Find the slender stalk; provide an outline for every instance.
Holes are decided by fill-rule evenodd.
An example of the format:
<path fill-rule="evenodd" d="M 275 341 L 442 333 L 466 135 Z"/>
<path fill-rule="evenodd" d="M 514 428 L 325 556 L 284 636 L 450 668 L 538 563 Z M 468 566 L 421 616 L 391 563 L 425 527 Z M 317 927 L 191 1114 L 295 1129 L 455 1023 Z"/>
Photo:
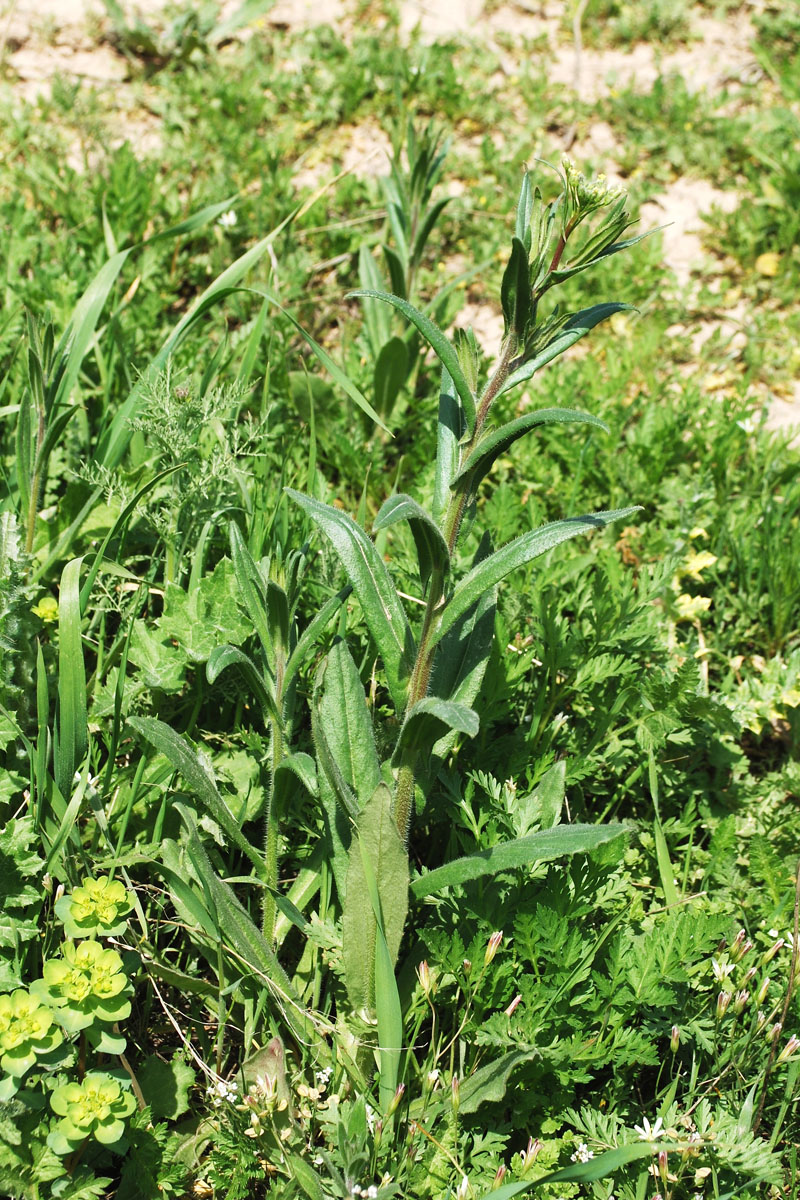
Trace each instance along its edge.
<path fill-rule="evenodd" d="M 277 852 L 278 836 L 277 821 L 273 803 L 276 770 L 284 756 L 284 747 L 283 732 L 277 719 L 273 717 L 270 721 L 271 729 L 271 752 L 270 777 L 264 817 L 265 827 L 264 870 L 266 885 L 262 908 L 262 931 L 265 938 L 271 946 L 273 941 L 276 910 L 275 894 L 277 889 Z"/>

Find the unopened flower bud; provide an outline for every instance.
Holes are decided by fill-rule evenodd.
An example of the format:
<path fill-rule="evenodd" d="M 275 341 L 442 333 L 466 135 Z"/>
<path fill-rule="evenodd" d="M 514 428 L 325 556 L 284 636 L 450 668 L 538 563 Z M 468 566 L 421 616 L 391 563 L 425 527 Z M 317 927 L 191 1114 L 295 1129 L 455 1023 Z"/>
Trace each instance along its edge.
<path fill-rule="evenodd" d="M 716 1005 L 716 1017 L 718 1021 L 724 1016 L 729 1006 L 731 999 L 730 993 L 726 992 L 720 992 L 718 995 Z"/>
<path fill-rule="evenodd" d="M 465 958 L 462 963 L 462 967 L 464 971 L 465 976 L 469 976 L 471 972 L 472 968 L 472 964 L 471 960 Z"/>
<path fill-rule="evenodd" d="M 737 1015 L 741 1014 L 749 999 L 750 994 L 747 990 L 743 989 L 736 992 L 733 1004 L 734 1011 Z"/>
<path fill-rule="evenodd" d="M 57 885 L 54 896 L 54 902 L 56 903 L 62 898 L 65 893 L 65 887 L 63 883 Z"/>
<path fill-rule="evenodd" d="M 666 1182 L 668 1174 L 668 1156 L 666 1150 L 661 1150 L 658 1154 L 658 1170 L 662 1181 Z"/>
<path fill-rule="evenodd" d="M 375 1125 L 374 1138 L 374 1147 L 376 1151 L 379 1148 L 382 1140 L 383 1126 L 383 1120 L 378 1120 Z"/>
<path fill-rule="evenodd" d="M 766 1014 L 761 1010 L 759 1010 L 757 1015 L 756 1026 L 756 1030 L 757 1032 L 762 1030 L 766 1023 Z"/>
<path fill-rule="evenodd" d="M 729 950 L 729 957 L 734 962 L 738 962 L 742 957 L 744 952 L 743 948 L 746 940 L 746 933 L 744 929 L 740 929 L 737 934 Z"/>
<path fill-rule="evenodd" d="M 800 1046 L 800 1040 L 794 1035 L 792 1035 L 777 1057 L 777 1062 L 782 1063 L 794 1055 Z"/>
<path fill-rule="evenodd" d="M 387 1118 L 392 1116 L 397 1109 L 401 1102 L 406 1088 L 404 1083 L 399 1083 L 386 1113 Z"/>
<path fill-rule="evenodd" d="M 526 1150 L 520 1152 L 520 1156 L 522 1163 L 522 1170 L 526 1171 L 532 1166 L 542 1148 L 542 1144 L 538 1138 L 534 1139 L 529 1137 Z"/>
<path fill-rule="evenodd" d="M 507 1169 L 505 1165 L 501 1164 L 498 1168 L 495 1175 L 493 1183 L 493 1187 L 496 1188 L 500 1186 L 507 1172 Z"/>
<path fill-rule="evenodd" d="M 777 1040 L 781 1033 L 782 1029 L 782 1022 L 775 1022 L 768 1031 L 766 1037 L 767 1042 L 771 1044 Z"/>
<path fill-rule="evenodd" d="M 673 1025 L 671 1029 L 670 1044 L 670 1049 L 673 1055 L 677 1052 L 680 1044 L 680 1030 L 677 1025 Z"/>
<path fill-rule="evenodd" d="M 495 931 L 492 934 L 487 945 L 484 958 L 484 966 L 488 966 L 492 962 L 503 939 L 503 931 Z"/>
<path fill-rule="evenodd" d="M 465 1200 L 469 1192 L 469 1182 L 467 1176 L 463 1176 L 456 1190 L 456 1200 Z"/>
<path fill-rule="evenodd" d="M 458 1111 L 460 1103 L 460 1086 L 458 1078 L 455 1074 L 451 1080 L 451 1101 L 453 1113 L 456 1114 Z"/>
<path fill-rule="evenodd" d="M 504 1013 L 507 1017 L 511 1017 L 522 1000 L 521 994 L 518 993 L 504 1011 Z"/>
<path fill-rule="evenodd" d="M 420 984 L 426 996 L 430 995 L 431 987 L 431 979 L 430 970 L 427 961 L 423 960 L 417 967 L 417 973 Z"/>
<path fill-rule="evenodd" d="M 762 967 L 767 965 L 775 956 L 778 952 L 785 944 L 784 938 L 779 938 L 766 950 L 762 956 L 761 963 Z"/>
<path fill-rule="evenodd" d="M 742 983 L 745 987 L 749 985 L 755 977 L 757 973 L 757 967 L 750 967 L 743 978 Z"/>
<path fill-rule="evenodd" d="M 768 990 L 770 982 L 770 977 L 766 976 L 762 981 L 756 994 L 756 1000 L 759 1005 L 764 1003 Z"/>
<path fill-rule="evenodd" d="M 427 1089 L 431 1091 L 435 1090 L 438 1087 L 440 1079 L 440 1072 L 438 1068 L 434 1068 L 427 1072 L 425 1083 Z"/>

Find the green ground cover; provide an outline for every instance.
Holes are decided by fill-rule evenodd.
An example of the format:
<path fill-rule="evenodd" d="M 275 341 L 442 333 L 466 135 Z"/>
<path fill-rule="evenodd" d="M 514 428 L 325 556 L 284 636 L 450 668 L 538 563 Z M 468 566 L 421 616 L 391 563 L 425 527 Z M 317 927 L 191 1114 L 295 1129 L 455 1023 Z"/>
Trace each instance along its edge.
<path fill-rule="evenodd" d="M 0 600 L 0 1191 L 21 1198 L 138 1197 L 589 1197 L 595 1200 L 797 1197 L 797 999 L 800 686 L 800 459 L 788 436 L 765 429 L 763 396 L 788 388 L 798 368 L 798 29 L 794 14 L 775 6 L 756 20 L 758 79 L 712 95 L 665 74 L 648 93 L 614 92 L 600 114 L 616 136 L 624 194 L 590 183 L 604 162 L 578 161 L 583 181 L 560 164 L 565 130 L 584 135 L 599 111 L 546 81 L 540 44 L 510 44 L 503 57 L 471 43 L 399 44 L 395 13 L 381 14 L 382 35 L 257 31 L 248 42 L 215 45 L 202 21 L 174 26 L 169 38 L 119 29 L 141 97 L 162 119 L 159 150 L 106 149 L 113 102 L 101 92 L 62 83 L 33 106 L 6 105 L 0 187 L 2 226 Z M 704 179 L 737 195 L 735 208 L 708 216 L 709 269 L 687 292 L 663 269 L 660 233 L 637 241 L 637 208 L 679 178 Z M 643 36 L 681 45 L 690 7 L 616 3 L 584 18 L 585 45 L 624 45 Z M 336 174 L 351 127 L 381 129 L 394 147 L 392 175 Z M 505 312 L 502 348 L 451 330 L 465 304 Z M 736 345 L 723 318 L 733 313 L 747 337 Z"/>

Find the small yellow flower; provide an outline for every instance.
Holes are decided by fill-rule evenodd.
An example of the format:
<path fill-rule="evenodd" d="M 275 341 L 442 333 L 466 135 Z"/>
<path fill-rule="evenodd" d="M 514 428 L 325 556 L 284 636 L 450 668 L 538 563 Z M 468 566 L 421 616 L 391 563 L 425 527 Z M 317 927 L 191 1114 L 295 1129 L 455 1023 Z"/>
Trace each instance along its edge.
<path fill-rule="evenodd" d="M 686 593 L 683 593 L 676 598 L 676 609 L 679 621 L 693 621 L 710 608 L 712 598 L 703 596 L 691 596 Z"/>
<path fill-rule="evenodd" d="M 755 268 L 758 273 L 766 277 L 774 277 L 778 274 L 780 266 L 781 258 L 780 254 L 774 251 L 767 251 L 758 256 L 755 263 Z"/>
<path fill-rule="evenodd" d="M 32 607 L 31 612 L 45 623 L 52 623 L 58 620 L 58 603 L 52 596 L 44 596 L 36 605 Z"/>
<path fill-rule="evenodd" d="M 710 552 L 704 550 L 690 555 L 686 561 L 680 572 L 681 577 L 688 577 L 701 582 L 702 573 L 705 569 L 713 565 L 717 561 L 717 557 Z"/>
<path fill-rule="evenodd" d="M 694 526 L 689 532 L 689 540 L 695 540 L 698 538 L 707 538 L 708 536 L 707 531 L 702 526 Z"/>

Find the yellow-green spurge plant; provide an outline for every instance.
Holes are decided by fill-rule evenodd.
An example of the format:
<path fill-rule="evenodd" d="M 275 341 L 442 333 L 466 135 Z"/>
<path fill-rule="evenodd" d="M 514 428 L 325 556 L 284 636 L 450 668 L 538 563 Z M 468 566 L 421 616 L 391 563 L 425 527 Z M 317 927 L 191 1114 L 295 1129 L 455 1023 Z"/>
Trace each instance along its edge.
<path fill-rule="evenodd" d="M 103 875 L 96 879 L 90 877 L 55 902 L 55 914 L 63 922 L 65 936 L 58 953 L 44 957 L 42 976 L 0 998 L 0 1103 L 21 1095 L 30 1109 L 43 1105 L 60 1119 L 51 1124 L 46 1144 L 58 1156 L 76 1156 L 90 1139 L 115 1147 L 123 1137 L 125 1122 L 137 1106 L 125 1068 L 87 1070 L 88 1055 L 123 1057 L 127 1040 L 117 1025 L 130 1017 L 133 987 L 129 977 L 131 966 L 117 950 L 96 940 L 122 934 L 133 904 L 126 886 Z"/>
<path fill-rule="evenodd" d="M 225 836 L 249 860 L 264 898 L 260 931 L 228 884 L 218 876 L 202 843 L 192 808 L 176 803 L 185 827 L 189 869 L 203 886 L 193 894 L 169 855 L 160 865 L 171 890 L 216 944 L 227 947 L 239 973 L 244 962 L 263 991 L 265 983 L 293 1041 L 307 1048 L 323 1072 L 335 1058 L 380 1113 L 391 1113 L 405 1069 L 403 1013 L 395 970 L 410 904 L 486 875 L 590 850 L 624 832 L 622 825 L 559 824 L 564 784 L 563 764 L 557 764 L 540 784 L 544 828 L 479 853 L 412 875 L 408 849 L 414 814 L 431 796 L 438 770 L 459 739 L 478 733 L 477 697 L 493 645 L 497 585 L 507 576 L 565 541 L 631 515 L 635 507 L 569 517 L 524 534 L 498 549 L 485 531 L 465 570 L 461 564 L 481 482 L 518 439 L 545 426 L 581 424 L 606 429 L 596 416 L 559 405 L 525 412 L 505 423 L 494 419 L 496 401 L 521 386 L 606 319 L 630 306 L 607 301 L 573 313 L 544 302 L 554 288 L 640 240 L 623 236 L 630 223 L 625 194 L 600 179 L 589 181 L 565 161 L 557 198 L 546 203 L 527 170 L 523 177 L 511 250 L 500 288 L 506 327 L 497 362 L 481 387 L 481 353 L 471 330 L 450 338 L 403 295 L 367 289 L 354 292 L 370 314 L 387 305 L 404 316 L 441 365 L 435 472 L 428 504 L 407 494 L 390 494 L 373 522 L 374 535 L 405 521 L 413 536 L 425 609 L 415 629 L 382 552 L 357 520 L 314 496 L 288 489 L 288 494 L 329 542 L 344 569 L 346 584 L 300 633 L 296 618 L 301 555 L 274 562 L 255 563 L 236 524 L 230 530 L 231 554 L 241 596 L 257 634 L 258 652 L 248 654 L 234 646 L 218 646 L 207 663 L 209 680 L 235 666 L 261 704 L 271 737 L 264 845 L 252 845 L 218 790 L 206 760 L 169 726 L 153 718 L 131 717 L 129 725 L 167 757 Z M 288 929 L 312 930 L 303 914 L 324 876 L 331 883 L 326 912 L 341 919 L 343 971 L 350 1013 L 339 1012 L 335 1049 L 301 974 L 291 979 L 280 951 Z M 360 673 L 344 638 L 337 639 L 315 672 L 310 704 L 314 757 L 294 748 L 298 676 L 325 630 L 350 594 L 356 597 L 378 656 L 389 716 L 377 737 Z M 280 821 L 301 786 L 320 803 L 324 836 L 317 856 L 284 895 L 279 889 Z M 369 410 L 352 381 L 307 337 L 335 381 Z M 509 1061 L 484 1069 L 487 1090 L 509 1071 L 515 1051 Z M 295 1160 L 282 1168 L 305 1180 L 312 1168 Z M 476 1095 L 482 1079 L 473 1077 L 469 1086 Z"/>

